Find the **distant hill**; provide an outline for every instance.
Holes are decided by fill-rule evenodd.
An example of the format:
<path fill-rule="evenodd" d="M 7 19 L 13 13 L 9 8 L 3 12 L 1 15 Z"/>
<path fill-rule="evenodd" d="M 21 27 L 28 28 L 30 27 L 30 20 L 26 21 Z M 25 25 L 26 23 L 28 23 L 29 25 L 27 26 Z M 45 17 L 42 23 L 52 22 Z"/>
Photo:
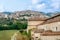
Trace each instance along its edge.
<path fill-rule="evenodd" d="M 28 10 L 24 10 L 26 11 L 17 11 L 12 14 L 22 15 L 27 14 L 28 15 L 35 16 L 39 16 L 48 17 L 48 16 L 44 14 L 46 13 L 36 11 Z"/>
<path fill-rule="evenodd" d="M 60 12 L 55 12 L 53 13 L 48 13 L 45 15 L 52 17 L 58 15 L 60 15 Z"/>
<path fill-rule="evenodd" d="M 11 14 L 13 12 L 1 12 L 4 14 Z"/>
<path fill-rule="evenodd" d="M 51 13 L 47 13 L 41 12 L 30 10 L 24 10 L 22 11 L 9 12 L 0 12 L 0 16 L 1 14 L 4 18 L 4 14 L 6 17 L 15 18 L 27 18 L 32 17 L 36 17 L 39 18 L 37 17 L 44 18 L 48 18 L 52 17 L 56 15 L 59 15 L 60 13 L 60 12 Z M 7 14 L 7 15 L 6 16 L 6 14 Z M 8 14 L 9 14 L 9 15 L 8 16 Z"/>
<path fill-rule="evenodd" d="M 52 16 L 60 15 L 60 12 L 56 12 L 55 14 L 54 12 Z"/>

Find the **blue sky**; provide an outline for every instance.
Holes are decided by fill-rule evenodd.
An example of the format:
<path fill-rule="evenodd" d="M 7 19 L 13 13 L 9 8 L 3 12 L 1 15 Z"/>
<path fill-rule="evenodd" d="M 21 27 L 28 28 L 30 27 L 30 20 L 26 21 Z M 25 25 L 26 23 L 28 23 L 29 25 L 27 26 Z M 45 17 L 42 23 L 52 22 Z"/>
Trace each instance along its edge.
<path fill-rule="evenodd" d="M 0 0 L 0 11 L 11 11 L 9 12 L 13 11 L 11 12 L 15 11 L 28 10 L 32 10 L 45 12 L 53 12 L 60 11 L 60 0 Z"/>

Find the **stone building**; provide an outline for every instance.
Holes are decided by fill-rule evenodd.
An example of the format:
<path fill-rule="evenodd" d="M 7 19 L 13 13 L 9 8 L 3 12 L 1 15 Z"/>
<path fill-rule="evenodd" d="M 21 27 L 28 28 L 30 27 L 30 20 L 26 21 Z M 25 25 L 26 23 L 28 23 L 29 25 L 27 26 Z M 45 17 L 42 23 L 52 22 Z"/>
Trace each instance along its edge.
<path fill-rule="evenodd" d="M 46 18 L 35 17 L 31 17 L 33 18 L 29 18 L 28 21 L 28 26 L 27 31 L 34 28 L 37 28 L 37 25 L 41 24 L 45 21 L 44 20 L 48 19 Z"/>
<path fill-rule="evenodd" d="M 43 30 L 32 30 L 31 33 L 31 40 L 60 40 L 60 31 L 56 31 L 46 30 L 41 29 Z"/>
<path fill-rule="evenodd" d="M 60 31 L 54 31 L 56 32 L 52 31 L 45 31 L 41 33 L 40 34 L 40 40 L 60 40 Z"/>
<path fill-rule="evenodd" d="M 28 25 L 28 31 L 29 29 L 33 29 L 31 30 L 31 38 L 32 38 L 32 40 L 60 40 L 60 14 L 59 15 L 53 16 L 54 17 L 48 18 L 48 19 L 41 20 L 40 18 L 39 19 L 37 19 L 36 18 L 34 20 L 30 19 L 28 22 L 29 25 Z M 40 19 L 40 20 L 39 19 Z M 34 21 L 35 20 L 35 21 Z M 38 20 L 39 20 L 39 21 Z M 31 21 L 31 22 L 30 22 Z M 40 21 L 40 22 L 39 21 Z M 35 28 L 35 29 L 34 29 Z"/>
<path fill-rule="evenodd" d="M 60 31 L 60 15 L 55 16 L 53 17 L 48 19 L 40 25 L 41 24 L 37 25 L 38 30 L 39 29 L 49 30 L 56 31 Z"/>

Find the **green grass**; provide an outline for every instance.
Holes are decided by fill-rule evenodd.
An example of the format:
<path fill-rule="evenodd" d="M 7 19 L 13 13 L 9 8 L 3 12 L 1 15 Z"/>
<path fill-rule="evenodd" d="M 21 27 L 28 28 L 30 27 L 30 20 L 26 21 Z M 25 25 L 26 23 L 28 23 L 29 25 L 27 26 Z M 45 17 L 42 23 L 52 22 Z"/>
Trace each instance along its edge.
<path fill-rule="evenodd" d="M 26 31 L 24 31 L 21 33 L 20 31 L 16 37 L 17 40 L 29 40 L 29 38 L 26 33 Z"/>
<path fill-rule="evenodd" d="M 23 35 L 27 35 L 27 31 L 21 31 L 19 32 Z"/>
<path fill-rule="evenodd" d="M 4 31 L 0 31 L 0 40 L 11 40 L 11 35 L 12 37 L 14 33 L 18 31 L 19 30 L 2 30 Z"/>

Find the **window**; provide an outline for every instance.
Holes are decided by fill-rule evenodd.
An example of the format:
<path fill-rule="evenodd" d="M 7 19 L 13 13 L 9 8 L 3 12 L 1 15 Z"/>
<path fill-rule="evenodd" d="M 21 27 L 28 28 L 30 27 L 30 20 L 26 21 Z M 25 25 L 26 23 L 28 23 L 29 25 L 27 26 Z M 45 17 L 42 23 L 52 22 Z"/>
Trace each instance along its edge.
<path fill-rule="evenodd" d="M 52 27 L 52 31 L 57 31 L 58 29 L 58 27 L 54 26 Z"/>
<path fill-rule="evenodd" d="M 57 32 L 57 28 L 56 26 L 56 30 Z"/>

